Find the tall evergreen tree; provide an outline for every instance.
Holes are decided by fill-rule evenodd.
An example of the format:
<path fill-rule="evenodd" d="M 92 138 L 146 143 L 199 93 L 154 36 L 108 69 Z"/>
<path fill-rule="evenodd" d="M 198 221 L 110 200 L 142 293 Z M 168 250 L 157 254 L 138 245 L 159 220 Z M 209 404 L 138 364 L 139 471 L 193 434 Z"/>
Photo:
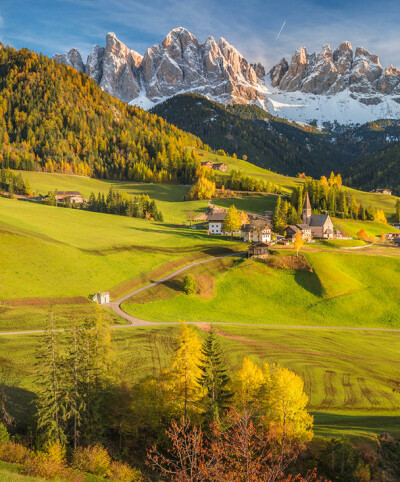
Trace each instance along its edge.
<path fill-rule="evenodd" d="M 201 374 L 199 381 L 205 392 L 203 401 L 206 417 L 214 420 L 218 420 L 222 411 L 227 408 L 232 395 L 227 385 L 231 379 L 227 374 L 226 362 L 223 355 L 218 339 L 217 335 L 213 327 L 211 327 L 202 345 L 201 353 L 202 357 L 200 366 Z"/>
<path fill-rule="evenodd" d="M 64 384 L 62 366 L 62 361 L 61 347 L 58 338 L 58 334 L 55 329 L 53 313 L 51 315 L 50 326 L 46 331 L 36 353 L 36 372 L 38 380 L 39 389 L 37 395 L 36 405 L 37 409 L 37 426 L 44 443 L 53 442 L 66 443 L 66 438 L 65 430 L 66 424 L 66 399 L 64 391 Z"/>

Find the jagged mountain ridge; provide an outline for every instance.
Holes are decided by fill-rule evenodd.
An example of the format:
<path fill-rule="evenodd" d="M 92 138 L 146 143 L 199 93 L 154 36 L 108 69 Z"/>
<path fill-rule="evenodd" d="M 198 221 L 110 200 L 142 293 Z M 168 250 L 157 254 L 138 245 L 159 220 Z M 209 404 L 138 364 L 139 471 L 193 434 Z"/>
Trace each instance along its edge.
<path fill-rule="evenodd" d="M 258 100 L 262 101 L 263 97 L 257 88 L 260 82 L 258 75 L 266 75 L 261 65 L 252 66 L 240 53 L 223 38 L 217 43 L 211 35 L 202 45 L 187 29 L 180 27 L 171 31 L 160 44 L 152 45 L 143 56 L 123 44 L 112 32 L 106 36 L 106 47 L 94 46 L 88 57 L 86 65 L 83 64 L 82 57 L 76 49 L 72 49 L 66 54 L 55 54 L 54 59 L 59 62 L 73 67 L 95 79 L 104 90 L 123 101 L 138 104 L 155 104 L 181 92 L 195 92 L 217 98 L 223 103 L 238 102 L 250 103 Z"/>
<path fill-rule="evenodd" d="M 324 46 L 319 54 L 308 54 L 304 47 L 297 49 L 290 62 L 283 59 L 266 74 L 263 65 L 249 63 L 238 50 L 222 38 L 217 43 L 213 37 L 208 37 L 204 43 L 200 43 L 195 36 L 182 26 L 171 31 L 160 44 L 153 45 L 142 55 L 126 46 L 112 33 L 107 34 L 105 47 L 94 45 L 85 65 L 79 52 L 75 49 L 53 56 L 56 61 L 71 66 L 93 78 L 105 91 L 122 100 L 145 108 L 149 108 L 175 95 L 183 93 L 197 93 L 224 104 L 256 104 L 273 114 L 286 119 L 308 123 L 315 120 L 319 124 L 336 121 L 343 124 L 363 123 L 384 118 L 400 118 L 400 72 L 392 66 L 383 70 L 378 57 L 360 46 L 354 50 L 349 42 L 344 42 L 333 52 L 329 45 Z"/>

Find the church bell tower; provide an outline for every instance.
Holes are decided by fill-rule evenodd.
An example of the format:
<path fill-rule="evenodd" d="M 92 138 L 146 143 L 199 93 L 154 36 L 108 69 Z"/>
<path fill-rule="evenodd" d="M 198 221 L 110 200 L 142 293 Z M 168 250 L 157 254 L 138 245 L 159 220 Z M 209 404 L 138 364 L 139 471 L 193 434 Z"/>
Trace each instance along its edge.
<path fill-rule="evenodd" d="M 312 213 L 311 205 L 308 192 L 307 191 L 304 203 L 303 208 L 302 214 L 303 224 L 310 225 L 311 221 Z"/>

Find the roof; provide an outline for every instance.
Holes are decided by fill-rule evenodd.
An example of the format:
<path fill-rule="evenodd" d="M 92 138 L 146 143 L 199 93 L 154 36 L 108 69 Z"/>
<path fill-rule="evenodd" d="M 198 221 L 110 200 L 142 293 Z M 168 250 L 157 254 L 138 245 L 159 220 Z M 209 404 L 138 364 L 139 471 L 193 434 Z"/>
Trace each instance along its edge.
<path fill-rule="evenodd" d="M 307 191 L 303 207 L 303 210 L 310 210 L 311 212 L 311 205 L 308 192 Z"/>
<path fill-rule="evenodd" d="M 298 224 L 296 225 L 288 225 L 286 229 L 290 228 L 291 229 L 295 232 L 297 232 L 299 230 L 303 231 L 310 230 L 310 226 L 309 226 L 305 224 Z"/>
<path fill-rule="evenodd" d="M 249 247 L 249 251 L 252 250 L 254 250 L 256 248 L 262 248 L 269 249 L 269 245 L 268 244 L 263 242 L 258 242 L 260 243 L 252 244 Z"/>
<path fill-rule="evenodd" d="M 216 221 L 217 222 L 222 222 L 224 221 L 227 214 L 226 212 L 219 212 L 221 213 L 216 213 L 208 215 L 207 218 L 208 222 Z"/>
<path fill-rule="evenodd" d="M 329 215 L 312 215 L 311 219 L 310 226 L 323 226 L 329 217 Z"/>
<path fill-rule="evenodd" d="M 252 223 L 248 223 L 250 224 L 243 224 L 241 228 L 242 231 L 249 232 L 254 231 L 258 231 L 257 227 Z M 271 230 L 270 226 L 266 223 L 265 224 L 262 228 L 262 230 L 268 229 L 266 230 Z"/>
<path fill-rule="evenodd" d="M 76 191 L 57 191 L 56 190 L 55 195 L 60 196 L 82 196 L 82 194 L 80 192 Z"/>
<path fill-rule="evenodd" d="M 218 167 L 223 166 L 228 166 L 224 163 L 215 163 L 212 165 Z"/>

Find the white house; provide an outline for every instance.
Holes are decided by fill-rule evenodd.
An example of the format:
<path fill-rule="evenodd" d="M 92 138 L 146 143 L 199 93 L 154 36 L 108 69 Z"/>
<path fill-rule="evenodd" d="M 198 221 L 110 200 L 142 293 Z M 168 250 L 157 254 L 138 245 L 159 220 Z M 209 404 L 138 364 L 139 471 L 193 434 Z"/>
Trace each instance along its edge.
<path fill-rule="evenodd" d="M 231 233 L 224 231 L 224 221 L 228 212 L 215 212 L 207 216 L 208 224 L 208 233 L 212 235 L 230 235 Z M 240 235 L 240 231 L 238 231 L 233 233 L 235 235 Z"/>
<path fill-rule="evenodd" d="M 105 304 L 110 302 L 110 297 L 109 292 L 105 292 L 101 293 L 99 292 L 94 295 L 93 300 L 96 303 L 101 304 Z"/>
<path fill-rule="evenodd" d="M 267 224 L 262 222 L 258 220 L 249 224 L 242 225 L 241 232 L 241 236 L 245 242 L 264 243 L 271 243 L 272 232 L 271 228 Z"/>

